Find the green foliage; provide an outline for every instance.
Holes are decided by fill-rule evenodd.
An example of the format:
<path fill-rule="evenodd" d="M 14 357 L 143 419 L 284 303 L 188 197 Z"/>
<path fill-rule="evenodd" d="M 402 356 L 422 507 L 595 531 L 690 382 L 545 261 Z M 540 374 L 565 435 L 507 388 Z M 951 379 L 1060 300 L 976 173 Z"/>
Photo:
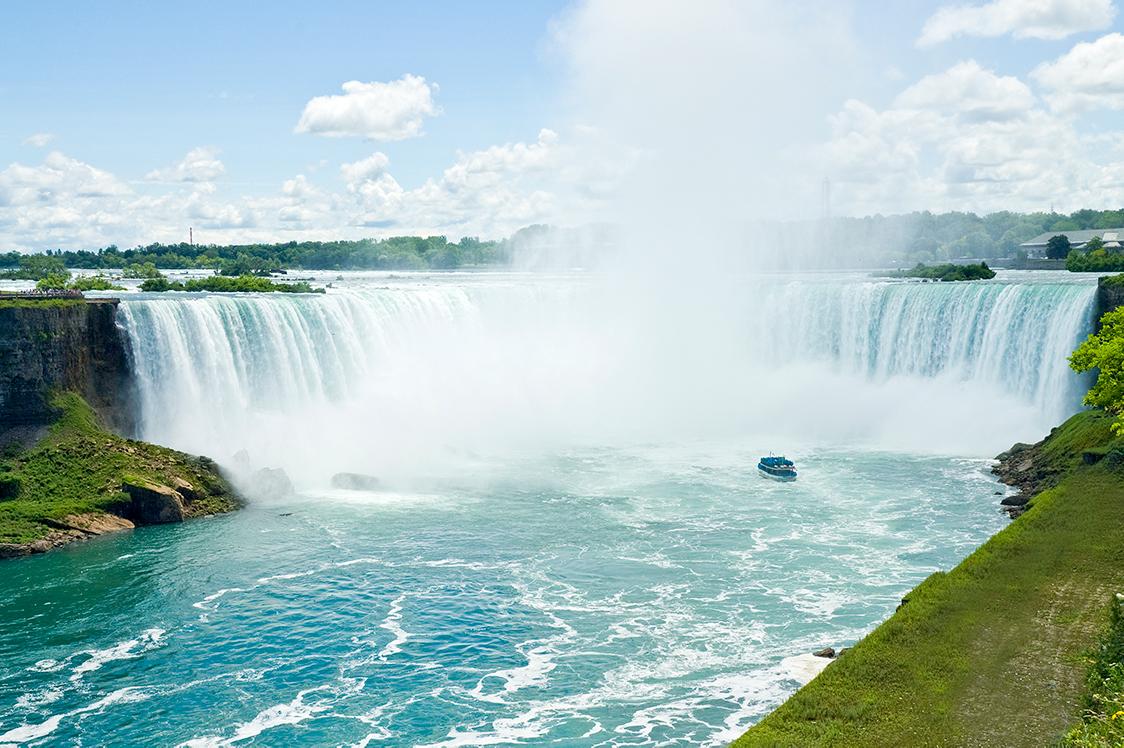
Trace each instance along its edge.
<path fill-rule="evenodd" d="M 147 279 L 140 284 L 140 290 L 144 292 L 164 292 L 172 290 L 183 290 L 183 284 L 178 282 L 174 284 L 161 274 L 159 277 Z"/>
<path fill-rule="evenodd" d="M 1094 653 L 1086 683 L 1082 721 L 1069 731 L 1062 742 L 1063 748 L 1113 748 L 1124 744 L 1124 611 L 1120 597 L 1114 594 L 1110 602 L 1109 624 L 1102 640 Z"/>
<path fill-rule="evenodd" d="M 242 252 L 235 259 L 222 261 L 220 268 L 220 273 L 225 276 L 266 275 L 281 268 L 280 262 L 275 258 L 270 258 L 252 255 Z"/>
<path fill-rule="evenodd" d="M 492 265 L 510 261 L 510 248 L 507 242 L 486 241 L 473 237 L 466 237 L 455 243 L 442 236 L 400 236 L 381 239 L 320 242 L 315 241 L 268 244 L 230 245 L 152 244 L 125 250 L 112 246 L 100 250 L 54 251 L 45 254 L 25 255 L 15 252 L 0 254 L 0 267 L 18 268 L 6 276 L 37 280 L 48 273 L 40 269 L 24 270 L 26 258 L 40 258 L 31 264 L 48 263 L 52 268 L 123 269 L 125 277 L 147 279 L 154 278 L 161 269 L 217 268 L 221 274 L 234 276 L 264 274 L 283 268 L 323 270 L 369 269 L 416 270 L 435 268 L 450 269 L 467 265 Z"/>
<path fill-rule="evenodd" d="M 236 501 L 225 482 L 214 473 L 212 462 L 158 446 L 122 438 L 102 429 L 90 407 L 76 394 L 67 392 L 53 395 L 51 403 L 58 416 L 44 439 L 29 449 L 5 457 L 0 464 L 0 487 L 3 480 L 14 481 L 18 493 L 0 501 L 0 543 L 26 543 L 44 537 L 53 530 L 49 522 L 73 514 L 119 512 L 126 498 L 120 489 L 125 476 L 136 476 L 154 483 L 169 484 L 178 477 L 198 486 L 220 489 L 193 504 L 193 514 L 204 514 L 233 509 Z"/>
<path fill-rule="evenodd" d="M 122 277 L 132 279 L 150 279 L 162 277 L 160 270 L 151 262 L 145 262 L 141 263 L 132 263 L 124 266 L 122 272 Z"/>
<path fill-rule="evenodd" d="M 90 276 L 80 276 L 76 278 L 67 285 L 67 288 L 80 291 L 96 291 L 119 290 L 126 290 L 121 286 L 113 284 L 107 277 L 100 275 Z"/>
<path fill-rule="evenodd" d="M 13 473 L 5 472 L 0 472 L 0 501 L 5 500 L 12 499 L 19 495 L 21 487 L 21 480 L 19 476 Z"/>
<path fill-rule="evenodd" d="M 1056 486 L 1035 497 L 1031 508 L 948 573 L 935 573 L 907 595 L 909 602 L 737 741 L 734 746 L 871 746 L 1052 745 L 1066 732 L 1066 714 L 1076 717 L 1085 667 L 1082 657 L 1095 643 L 1105 623 L 1104 589 L 1122 589 L 1121 539 L 1124 535 L 1124 479 L 1107 461 L 1085 466 L 1080 449 L 1119 447 L 1104 414 L 1090 410 L 1074 416 L 1048 438 L 1037 455 L 1052 465 L 1069 466 Z"/>
<path fill-rule="evenodd" d="M 141 284 L 140 289 L 147 292 L 183 291 L 196 292 L 225 292 L 229 293 L 246 292 L 265 293 L 270 292 L 293 293 L 326 293 L 325 289 L 312 287 L 308 282 L 277 283 L 267 278 L 249 275 L 244 275 L 239 277 L 213 276 L 188 280 L 184 282 L 171 281 L 163 277 L 146 280 Z"/>
<path fill-rule="evenodd" d="M 16 262 L 7 266 L 16 268 L 3 274 L 4 278 L 40 281 L 54 275 L 68 275 L 64 261 L 60 257 L 43 254 L 33 254 L 21 255 L 17 253 L 10 253 L 16 255 Z"/>
<path fill-rule="evenodd" d="M 1071 245 L 1069 238 L 1065 234 L 1060 234 L 1051 237 L 1047 242 L 1046 249 L 1046 256 L 1050 259 L 1062 259 L 1066 258 L 1070 251 Z"/>
<path fill-rule="evenodd" d="M 1113 428 L 1120 434 L 1124 434 L 1124 392 L 1124 306 L 1104 314 L 1100 321 L 1100 329 L 1080 345 L 1069 358 L 1070 365 L 1076 372 L 1098 371 L 1096 380 L 1083 399 L 1087 405 L 1102 408 L 1119 418 Z"/>
<path fill-rule="evenodd" d="M 62 307 L 85 304 L 87 302 L 81 298 L 43 298 L 39 299 L 19 298 L 8 298 L 8 295 L 0 292 L 0 309 L 11 308 L 33 308 L 38 309 L 54 307 Z"/>
<path fill-rule="evenodd" d="M 1094 236 L 1085 243 L 1082 249 L 1086 253 L 1096 252 L 1096 251 L 1105 249 L 1105 244 L 1102 238 L 1098 236 Z"/>
<path fill-rule="evenodd" d="M 1074 250 L 1069 253 L 1066 259 L 1066 269 L 1073 272 L 1117 272 L 1124 271 L 1124 253 L 1103 249 L 1103 242 L 1101 247 L 1091 251 L 1084 251 Z"/>
<path fill-rule="evenodd" d="M 995 277 L 995 272 L 984 262 L 979 264 L 960 265 L 954 264 L 945 264 L 933 266 L 929 266 L 919 263 L 910 270 L 900 271 L 896 276 L 928 279 L 942 281 L 954 281 L 987 280 Z"/>
<path fill-rule="evenodd" d="M 38 280 L 36 284 L 36 289 L 41 291 L 52 290 L 66 290 L 70 275 L 69 272 L 64 271 L 62 272 L 53 272 Z"/>

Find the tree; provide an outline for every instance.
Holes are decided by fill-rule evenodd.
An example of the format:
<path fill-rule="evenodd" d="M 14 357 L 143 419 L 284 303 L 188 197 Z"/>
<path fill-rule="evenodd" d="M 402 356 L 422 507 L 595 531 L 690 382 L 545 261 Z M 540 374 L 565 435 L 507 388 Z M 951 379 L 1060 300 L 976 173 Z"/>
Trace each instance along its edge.
<path fill-rule="evenodd" d="M 1104 242 L 1102 238 L 1098 236 L 1094 236 L 1084 244 L 1084 249 L 1086 253 L 1090 253 L 1105 249 L 1104 248 Z"/>
<path fill-rule="evenodd" d="M 1124 306 L 1105 314 L 1101 319 L 1101 328 L 1096 334 L 1092 335 L 1075 350 L 1069 359 L 1071 368 L 1078 372 L 1097 370 L 1097 379 L 1084 398 L 1085 404 L 1103 409 L 1118 417 L 1112 428 L 1119 435 L 1124 435 L 1124 421 L 1121 417 L 1124 412 Z M 1124 285 L 1124 276 L 1115 276 L 1106 283 L 1115 285 Z"/>
<path fill-rule="evenodd" d="M 1048 240 L 1046 248 L 1046 256 L 1050 259 L 1064 259 L 1068 256 L 1071 246 L 1069 239 L 1066 235 L 1062 234 L 1053 236 Z"/>

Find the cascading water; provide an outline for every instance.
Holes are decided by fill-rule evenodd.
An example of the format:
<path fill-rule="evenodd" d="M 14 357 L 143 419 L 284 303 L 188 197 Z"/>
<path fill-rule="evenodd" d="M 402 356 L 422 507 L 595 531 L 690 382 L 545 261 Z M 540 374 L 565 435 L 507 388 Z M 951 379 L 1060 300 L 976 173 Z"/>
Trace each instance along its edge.
<path fill-rule="evenodd" d="M 1081 380 L 1067 369 L 1066 355 L 1091 326 L 1093 286 L 1075 282 L 905 283 L 836 276 L 747 280 L 724 304 L 720 331 L 710 319 L 684 331 L 641 329 L 646 320 L 599 304 L 596 288 L 573 278 L 466 281 L 388 284 L 334 291 L 324 297 L 166 297 L 123 300 L 120 318 L 132 341 L 142 405 L 143 437 L 223 459 L 245 448 L 310 480 L 357 465 L 387 470 L 429 456 L 445 462 L 448 450 L 492 450 L 546 440 L 587 443 L 728 433 L 772 435 L 824 444 L 861 442 L 879 448 L 970 454 L 996 449 L 1016 438 L 1033 438 L 1079 406 Z M 963 438 L 964 418 L 989 422 L 972 427 L 980 439 Z"/>
<path fill-rule="evenodd" d="M 142 404 L 143 437 L 236 464 L 240 448 L 258 465 L 285 467 L 299 486 L 297 495 L 257 495 L 243 511 L 209 520 L 124 533 L 22 561 L 0 579 L 0 595 L 14 615 L 0 617 L 1 744 L 78 744 L 110 733 L 121 744 L 219 746 L 259 740 L 271 745 L 543 745 L 588 746 L 724 745 L 797 688 L 807 652 L 851 644 L 892 612 L 903 594 L 935 570 L 948 569 L 1004 524 L 985 457 L 1019 439 L 1034 439 L 1079 405 L 1080 381 L 1066 370 L 1065 355 L 1092 324 L 1093 285 L 1070 276 L 1010 273 L 987 283 L 915 284 L 839 275 L 742 279 L 607 289 L 594 278 L 484 274 L 402 278 L 351 275 L 325 296 L 131 296 L 121 300 L 120 318 L 131 339 Z M 756 457 L 782 448 L 801 468 L 799 480 L 781 485 L 756 475 Z M 384 479 L 378 492 L 326 488 L 337 469 L 374 473 Z"/>

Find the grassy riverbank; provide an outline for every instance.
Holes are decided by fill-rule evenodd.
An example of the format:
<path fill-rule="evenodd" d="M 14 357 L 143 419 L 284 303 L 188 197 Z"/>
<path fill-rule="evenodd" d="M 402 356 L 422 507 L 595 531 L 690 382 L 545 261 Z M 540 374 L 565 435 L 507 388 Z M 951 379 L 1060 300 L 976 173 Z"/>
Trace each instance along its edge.
<path fill-rule="evenodd" d="M 57 545 L 79 537 L 71 526 L 92 526 L 89 520 L 104 515 L 137 519 L 123 485 L 190 486 L 190 500 L 183 506 L 187 517 L 232 510 L 237 506 L 236 498 L 211 461 L 147 443 L 125 439 L 102 429 L 90 407 L 75 393 L 64 393 L 53 396 L 51 404 L 59 415 L 34 444 L 26 447 L 11 443 L 0 454 L 0 544 L 22 546 L 46 539 Z M 83 517 L 78 523 L 66 518 Z M 16 548 L 7 549 L 15 556 Z"/>
<path fill-rule="evenodd" d="M 1074 416 L 1045 441 L 1020 456 L 1049 488 L 1034 499 L 1029 510 L 948 573 L 935 573 L 907 595 L 908 601 L 890 618 L 736 742 L 735 746 L 1014 746 L 1055 744 L 1080 717 L 1090 654 L 1108 625 L 1111 594 L 1124 589 L 1124 453 L 1116 451 L 1124 442 L 1111 433 L 1111 418 L 1096 410 Z"/>

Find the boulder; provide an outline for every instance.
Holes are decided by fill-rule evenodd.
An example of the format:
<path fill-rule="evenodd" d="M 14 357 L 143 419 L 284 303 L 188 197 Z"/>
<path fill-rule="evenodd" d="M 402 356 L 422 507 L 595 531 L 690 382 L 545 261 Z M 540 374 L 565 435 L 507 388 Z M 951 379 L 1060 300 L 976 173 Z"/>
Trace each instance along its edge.
<path fill-rule="evenodd" d="M 834 658 L 836 655 L 834 648 L 830 647 L 825 647 L 813 653 L 813 655 L 817 657 L 830 658 Z"/>
<path fill-rule="evenodd" d="M 177 477 L 172 479 L 170 482 L 173 489 L 180 494 L 184 501 L 188 503 L 192 503 L 200 497 L 200 493 L 192 484 L 185 480 Z"/>
<path fill-rule="evenodd" d="M 251 479 L 251 494 L 268 498 L 286 498 L 294 495 L 295 491 L 290 478 L 282 468 L 263 468 L 255 472 Z"/>
<path fill-rule="evenodd" d="M 378 478 L 374 476 L 358 473 L 343 472 L 332 475 L 331 482 L 332 488 L 342 489 L 368 491 L 380 490 L 380 482 Z"/>
<path fill-rule="evenodd" d="M 144 481 L 122 483 L 122 489 L 131 497 L 128 513 L 133 521 L 140 525 L 182 522 L 186 516 L 183 497 L 174 489 L 168 486 Z"/>
<path fill-rule="evenodd" d="M 28 545 L 31 553 L 36 554 L 47 553 L 53 546 L 50 540 L 42 539 L 33 542 Z"/>
<path fill-rule="evenodd" d="M 56 521 L 49 523 L 61 529 L 77 530 L 88 535 L 99 535 L 134 528 L 134 523 L 127 519 L 115 515 L 96 513 L 69 514 L 60 521 Z"/>
<path fill-rule="evenodd" d="M 9 543 L 0 543 L 0 559 L 17 557 L 27 555 L 31 552 L 29 546 L 25 545 Z"/>
<path fill-rule="evenodd" d="M 1020 507 L 1026 505 L 1029 500 L 1028 496 L 1021 494 L 1004 497 L 1000 502 L 1002 506 L 1013 507 Z"/>

